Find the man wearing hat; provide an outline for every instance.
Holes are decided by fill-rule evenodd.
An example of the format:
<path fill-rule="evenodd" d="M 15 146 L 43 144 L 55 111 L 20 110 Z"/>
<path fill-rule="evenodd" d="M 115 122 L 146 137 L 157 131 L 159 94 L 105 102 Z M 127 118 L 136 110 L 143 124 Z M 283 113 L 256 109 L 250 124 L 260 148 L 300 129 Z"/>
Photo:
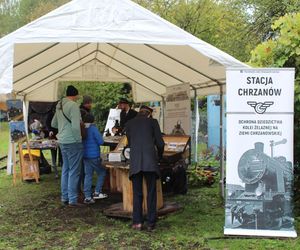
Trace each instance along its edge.
<path fill-rule="evenodd" d="M 129 178 L 131 179 L 133 187 L 133 221 L 132 228 L 134 229 L 141 230 L 143 225 L 143 211 L 142 207 L 143 199 L 143 178 L 145 178 L 147 186 L 147 230 L 153 230 L 156 222 L 156 206 L 157 200 L 156 181 L 160 174 L 158 164 L 158 159 L 162 157 L 164 147 L 164 143 L 159 125 L 156 119 L 151 118 L 152 113 L 152 109 L 146 106 L 141 106 L 139 112 L 135 118 L 127 122 L 125 126 L 126 135 L 128 140 L 128 145 L 130 148 L 130 163 Z"/>
<path fill-rule="evenodd" d="M 124 98 L 121 98 L 119 102 L 118 108 L 122 109 L 121 110 L 120 117 L 120 126 L 123 130 L 124 128 L 126 123 L 130 120 L 134 118 L 137 114 L 137 112 L 135 110 L 131 109 L 130 104 L 128 100 Z"/>
<path fill-rule="evenodd" d="M 68 85 L 66 92 L 66 97 L 60 100 L 57 105 L 55 114 L 51 122 L 51 126 L 58 129 L 57 137 L 61 151 L 63 160 L 63 163 L 61 179 L 61 199 L 62 203 L 71 207 L 76 207 L 83 206 L 77 202 L 78 192 L 77 188 L 80 171 L 80 169 L 83 153 L 83 148 L 81 135 L 80 122 L 81 119 L 79 107 L 75 101 L 78 99 L 78 91 L 73 85 Z"/>

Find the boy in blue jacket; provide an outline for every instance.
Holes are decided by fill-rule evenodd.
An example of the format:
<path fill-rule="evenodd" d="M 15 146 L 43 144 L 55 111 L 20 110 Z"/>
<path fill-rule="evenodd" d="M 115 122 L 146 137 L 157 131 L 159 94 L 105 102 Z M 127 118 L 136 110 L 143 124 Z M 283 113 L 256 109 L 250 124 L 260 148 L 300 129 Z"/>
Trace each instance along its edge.
<path fill-rule="evenodd" d="M 82 118 L 85 124 L 87 135 L 83 142 L 84 152 L 83 159 L 85 175 L 84 182 L 84 193 L 85 197 L 84 204 L 91 204 L 95 203 L 95 199 L 100 199 L 107 198 L 106 194 L 102 193 L 102 187 L 105 179 L 106 173 L 106 169 L 102 165 L 100 155 L 100 145 L 104 144 L 103 138 L 101 134 L 98 130 L 95 124 L 93 124 L 94 120 L 94 116 L 91 114 L 87 114 Z M 92 197 L 92 179 L 94 171 L 96 172 L 97 176 L 97 181 L 94 193 Z"/>

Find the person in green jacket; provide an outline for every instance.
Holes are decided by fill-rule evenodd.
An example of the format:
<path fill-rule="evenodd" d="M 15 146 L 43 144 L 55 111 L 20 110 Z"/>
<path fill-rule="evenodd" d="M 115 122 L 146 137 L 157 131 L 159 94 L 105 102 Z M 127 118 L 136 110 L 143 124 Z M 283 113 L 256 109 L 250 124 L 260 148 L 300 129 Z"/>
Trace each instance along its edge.
<path fill-rule="evenodd" d="M 56 107 L 56 111 L 51 123 L 51 126 L 58 129 L 57 139 L 61 150 L 63 161 L 61 180 L 61 200 L 64 205 L 68 205 L 71 207 L 78 207 L 83 205 L 78 202 L 78 182 L 80 173 L 80 169 L 83 155 L 83 148 L 81 135 L 80 122 L 81 118 L 79 106 L 76 102 L 78 98 L 78 91 L 73 85 L 68 85 L 66 92 L 66 97 L 59 101 Z"/>

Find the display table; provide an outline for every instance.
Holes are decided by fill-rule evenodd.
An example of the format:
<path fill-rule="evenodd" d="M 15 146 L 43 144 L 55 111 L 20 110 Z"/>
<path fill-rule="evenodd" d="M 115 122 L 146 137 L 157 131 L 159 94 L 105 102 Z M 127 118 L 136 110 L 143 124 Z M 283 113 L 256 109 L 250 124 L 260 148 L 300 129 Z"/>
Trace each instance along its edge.
<path fill-rule="evenodd" d="M 42 150 L 48 150 L 57 149 L 58 144 L 56 140 L 32 140 L 27 143 L 23 143 L 20 148 L 19 151 L 20 164 L 21 168 L 22 179 L 25 180 L 30 180 L 38 178 L 40 178 L 39 163 L 40 156 L 41 157 L 43 157 Z M 31 162 L 29 154 L 30 149 L 30 153 L 32 157 L 32 162 Z M 45 158 L 43 159 L 47 162 Z"/>
<path fill-rule="evenodd" d="M 122 138 L 122 136 L 107 136 L 103 137 L 104 141 L 103 146 L 108 146 L 110 147 L 110 151 L 115 150 L 115 149 L 119 143 Z"/>
<path fill-rule="evenodd" d="M 58 144 L 57 140 L 31 140 L 30 139 L 29 144 L 30 149 L 44 150 L 57 149 Z M 22 148 L 25 149 L 27 149 L 27 145 L 26 144 L 22 144 Z"/>
<path fill-rule="evenodd" d="M 103 165 L 110 170 L 110 186 L 112 191 L 117 191 L 122 192 L 123 210 L 127 212 L 133 212 L 133 194 L 132 183 L 129 179 L 129 164 L 125 162 L 111 162 L 103 161 Z M 157 186 L 157 211 L 163 207 L 163 197 L 161 183 L 160 179 L 158 179 L 156 184 Z M 145 214 L 147 211 L 147 188 L 145 178 L 143 181 L 143 210 Z"/>

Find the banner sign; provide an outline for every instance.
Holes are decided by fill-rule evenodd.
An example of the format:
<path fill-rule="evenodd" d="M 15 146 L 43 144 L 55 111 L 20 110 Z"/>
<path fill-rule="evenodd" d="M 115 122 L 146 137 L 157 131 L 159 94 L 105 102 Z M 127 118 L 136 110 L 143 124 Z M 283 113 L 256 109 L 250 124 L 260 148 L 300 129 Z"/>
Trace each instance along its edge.
<path fill-rule="evenodd" d="M 226 166 L 226 198 L 224 235 L 241 235 L 283 237 L 298 237 L 294 227 L 294 221 L 292 213 L 293 152 L 293 127 L 294 97 L 294 69 L 229 69 L 226 74 L 227 84 L 227 131 Z"/>
<path fill-rule="evenodd" d="M 167 134 L 174 134 L 183 135 L 181 134 L 189 135 L 191 128 L 191 114 L 190 91 L 190 84 L 184 84 L 168 87 L 167 86 L 166 93 L 166 104 L 164 120 L 164 132 Z"/>
<path fill-rule="evenodd" d="M 116 120 L 120 123 L 120 116 L 121 110 L 119 109 L 110 109 L 108 117 L 105 128 L 104 132 L 104 136 L 106 136 L 107 132 L 109 131 L 110 134 L 112 134 L 112 128 L 115 126 Z"/>

